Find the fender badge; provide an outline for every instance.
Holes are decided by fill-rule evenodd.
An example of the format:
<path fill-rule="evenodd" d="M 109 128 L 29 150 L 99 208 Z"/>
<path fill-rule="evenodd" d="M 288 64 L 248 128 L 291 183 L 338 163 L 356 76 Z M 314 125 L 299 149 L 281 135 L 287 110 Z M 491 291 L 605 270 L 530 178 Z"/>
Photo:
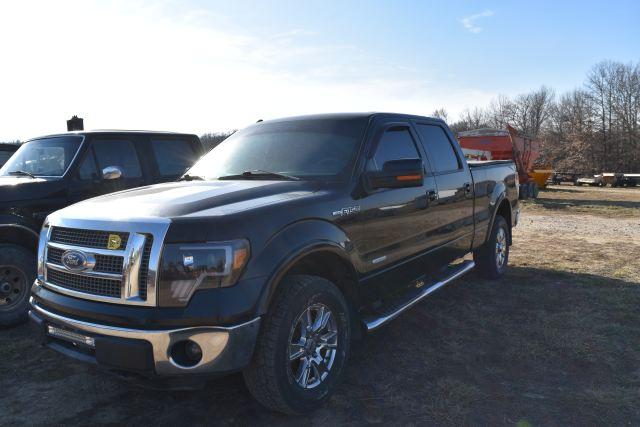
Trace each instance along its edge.
<path fill-rule="evenodd" d="M 359 212 L 361 208 L 360 207 L 359 205 L 355 205 L 357 206 L 346 207 L 339 210 L 335 211 L 332 212 L 332 216 L 344 216 L 352 214 Z"/>

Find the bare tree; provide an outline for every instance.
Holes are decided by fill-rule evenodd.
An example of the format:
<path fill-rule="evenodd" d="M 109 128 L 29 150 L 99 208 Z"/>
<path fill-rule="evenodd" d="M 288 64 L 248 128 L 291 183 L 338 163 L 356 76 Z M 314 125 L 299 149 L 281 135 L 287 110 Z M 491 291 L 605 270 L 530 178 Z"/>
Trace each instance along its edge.
<path fill-rule="evenodd" d="M 237 131 L 235 130 L 228 132 L 222 132 L 206 133 L 200 136 L 200 139 L 204 146 L 207 151 L 211 150 L 231 135 Z"/>
<path fill-rule="evenodd" d="M 444 108 L 440 108 L 433 111 L 435 112 L 432 113 L 432 117 L 441 119 L 445 121 L 446 122 L 448 122 L 448 113 Z"/>

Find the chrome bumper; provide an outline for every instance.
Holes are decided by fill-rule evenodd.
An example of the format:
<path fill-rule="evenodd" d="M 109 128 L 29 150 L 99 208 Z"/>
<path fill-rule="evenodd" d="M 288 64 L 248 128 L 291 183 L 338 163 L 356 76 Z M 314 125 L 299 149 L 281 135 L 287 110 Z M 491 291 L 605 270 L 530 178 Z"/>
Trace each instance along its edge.
<path fill-rule="evenodd" d="M 193 327 L 170 330 L 142 330 L 117 327 L 97 324 L 65 317 L 47 310 L 38 304 L 31 298 L 31 308 L 29 315 L 35 323 L 44 323 L 67 329 L 75 333 L 86 334 L 91 337 L 110 337 L 145 341 L 151 344 L 154 370 L 156 375 L 161 376 L 180 375 L 190 373 L 221 373 L 241 369 L 250 359 L 258 332 L 260 321 L 259 317 L 245 323 L 229 327 Z M 202 359 L 195 366 L 182 366 L 171 357 L 170 352 L 173 345 L 184 340 L 190 340 L 199 344 L 202 350 Z M 96 353 L 100 349 L 95 347 Z"/>

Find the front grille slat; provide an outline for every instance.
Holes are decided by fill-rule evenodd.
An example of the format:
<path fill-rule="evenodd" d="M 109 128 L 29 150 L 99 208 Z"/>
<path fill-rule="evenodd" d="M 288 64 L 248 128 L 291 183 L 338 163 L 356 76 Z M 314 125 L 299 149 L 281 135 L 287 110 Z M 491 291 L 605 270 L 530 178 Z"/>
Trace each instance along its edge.
<path fill-rule="evenodd" d="M 96 263 L 92 271 L 116 274 L 122 274 L 123 270 L 123 264 L 124 258 L 121 256 L 117 256 L 95 255 Z M 65 250 L 53 247 L 49 247 L 47 253 L 47 261 L 57 265 L 63 265 L 61 259 Z"/>
<path fill-rule="evenodd" d="M 119 236 L 121 240 L 120 249 L 125 248 L 129 237 L 129 233 L 125 232 L 89 230 L 61 227 L 52 227 L 50 241 L 60 243 L 77 246 L 93 248 L 108 248 L 109 235 L 115 235 Z"/>
<path fill-rule="evenodd" d="M 109 297 L 120 298 L 122 286 L 120 280 L 107 279 L 85 276 L 48 269 L 47 272 L 47 281 L 55 285 L 80 292 L 96 295 Z"/>

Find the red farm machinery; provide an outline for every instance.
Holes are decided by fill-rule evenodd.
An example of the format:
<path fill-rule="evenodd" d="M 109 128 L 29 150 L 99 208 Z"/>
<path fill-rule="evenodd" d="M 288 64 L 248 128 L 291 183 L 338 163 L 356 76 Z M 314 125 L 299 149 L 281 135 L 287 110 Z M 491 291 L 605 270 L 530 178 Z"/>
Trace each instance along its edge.
<path fill-rule="evenodd" d="M 513 160 L 516 164 L 520 186 L 520 198 L 537 198 L 539 189 L 546 187 L 546 182 L 553 172 L 550 168 L 534 169 L 534 163 L 540 156 L 540 141 L 520 133 L 508 124 L 506 129 L 481 129 L 466 131 L 458 133 L 458 139 L 466 157 L 477 160 Z"/>

